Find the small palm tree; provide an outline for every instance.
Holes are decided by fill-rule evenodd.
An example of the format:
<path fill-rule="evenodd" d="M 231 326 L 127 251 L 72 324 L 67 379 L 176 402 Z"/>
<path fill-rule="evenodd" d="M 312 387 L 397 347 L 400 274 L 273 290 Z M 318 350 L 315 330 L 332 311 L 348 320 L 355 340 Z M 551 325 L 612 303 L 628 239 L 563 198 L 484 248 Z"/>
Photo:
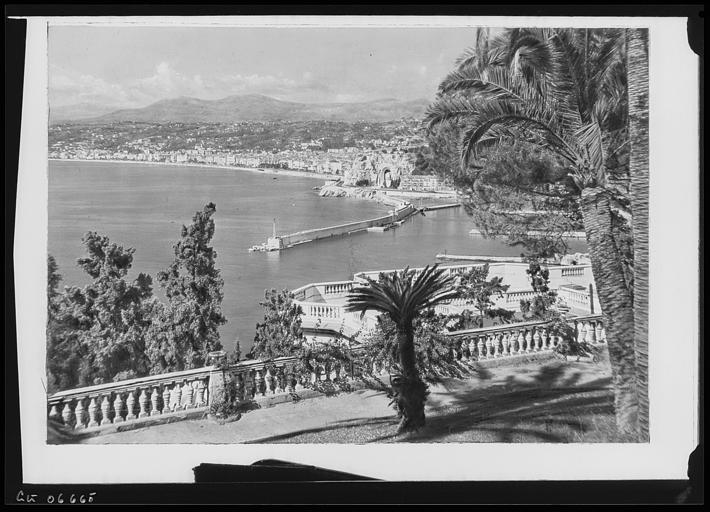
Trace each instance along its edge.
<path fill-rule="evenodd" d="M 378 282 L 368 278 L 368 284 L 355 287 L 348 298 L 346 306 L 346 311 L 363 313 L 368 310 L 372 310 L 387 314 L 396 326 L 396 337 L 401 373 L 392 379 L 396 404 L 402 419 L 397 432 L 416 430 L 425 424 L 424 405 L 428 388 L 421 378 L 416 362 L 414 339 L 414 320 L 421 311 L 431 308 L 456 294 L 453 278 L 445 275 L 445 271 L 436 265 L 426 266 L 420 274 L 408 268 L 389 274 L 380 274 Z"/>

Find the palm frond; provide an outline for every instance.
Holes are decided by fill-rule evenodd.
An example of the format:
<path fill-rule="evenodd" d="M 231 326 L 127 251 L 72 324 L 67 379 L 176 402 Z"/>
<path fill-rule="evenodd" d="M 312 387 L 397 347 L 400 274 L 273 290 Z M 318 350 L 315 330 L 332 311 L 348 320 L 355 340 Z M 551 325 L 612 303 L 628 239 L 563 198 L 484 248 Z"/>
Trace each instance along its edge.
<path fill-rule="evenodd" d="M 435 266 L 428 266 L 419 273 L 407 269 L 389 274 L 381 274 L 378 282 L 368 278 L 367 284 L 355 287 L 351 292 L 346 303 L 346 311 L 357 312 L 368 310 L 375 310 L 387 314 L 397 325 L 409 325 L 419 311 L 433 306 L 450 297 L 455 293 L 452 280 L 444 275 L 444 271 Z"/>
<path fill-rule="evenodd" d="M 514 91 L 507 73 L 502 68 L 496 68 L 488 69 L 482 74 L 478 70 L 467 68 L 469 69 L 456 70 L 447 75 L 441 83 L 439 87 L 439 93 L 444 94 L 459 91 L 464 91 L 477 96 L 479 100 L 498 100 L 523 101 L 523 98 Z"/>

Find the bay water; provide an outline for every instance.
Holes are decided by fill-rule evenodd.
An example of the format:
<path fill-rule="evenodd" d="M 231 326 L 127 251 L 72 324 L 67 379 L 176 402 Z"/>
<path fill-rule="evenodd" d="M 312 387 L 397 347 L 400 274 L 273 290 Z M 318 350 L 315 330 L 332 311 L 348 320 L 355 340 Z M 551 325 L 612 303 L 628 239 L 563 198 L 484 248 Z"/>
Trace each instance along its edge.
<path fill-rule="evenodd" d="M 266 174 L 241 170 L 127 163 L 70 161 L 49 161 L 48 251 L 57 261 L 64 285 L 85 285 L 90 279 L 75 263 L 85 253 L 80 239 L 88 231 L 96 231 L 120 245 L 135 248 L 133 266 L 128 278 L 133 279 L 140 271 L 153 276 L 155 293 L 161 300 L 165 297 L 155 279 L 158 271 L 167 267 L 173 259 L 173 245 L 180 237 L 181 227 L 190 223 L 193 214 L 209 202 L 216 203 L 214 247 L 217 252 L 217 265 L 225 282 L 223 312 L 228 321 L 219 331 L 225 350 L 232 350 L 236 339 L 240 339 L 243 354 L 251 347 L 257 322 L 264 318 L 260 303 L 266 289 L 293 289 L 312 282 L 347 280 L 358 271 L 423 266 L 434 262 L 438 253 L 477 255 L 518 256 L 522 250 L 497 240 L 489 240 L 467 234 L 474 226 L 462 208 L 433 211 L 412 217 L 401 226 L 381 233 L 363 232 L 300 245 L 280 252 L 248 252 L 251 246 L 262 243 L 271 235 L 275 218 L 278 233 L 282 234 L 376 217 L 387 213 L 390 208 L 373 201 L 351 198 L 322 198 L 314 188 L 324 183 L 319 179 Z M 585 251 L 584 241 L 570 241 L 570 251 Z"/>

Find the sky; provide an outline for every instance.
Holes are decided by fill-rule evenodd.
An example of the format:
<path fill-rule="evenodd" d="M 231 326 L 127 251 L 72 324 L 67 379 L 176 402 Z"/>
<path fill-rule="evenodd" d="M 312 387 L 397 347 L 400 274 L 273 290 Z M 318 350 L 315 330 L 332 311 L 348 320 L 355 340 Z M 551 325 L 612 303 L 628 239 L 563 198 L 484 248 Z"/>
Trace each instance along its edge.
<path fill-rule="evenodd" d="M 211 99 L 243 94 L 263 94 L 283 100 L 311 103 L 366 101 L 387 98 L 407 100 L 433 97 L 439 82 L 452 69 L 455 59 L 475 41 L 475 28 L 455 27 L 403 28 L 383 27 L 377 28 L 195 27 L 51 26 L 48 35 L 49 94 L 50 105 L 55 107 L 86 103 L 107 108 L 142 107 L 159 100 L 183 96 Z"/>

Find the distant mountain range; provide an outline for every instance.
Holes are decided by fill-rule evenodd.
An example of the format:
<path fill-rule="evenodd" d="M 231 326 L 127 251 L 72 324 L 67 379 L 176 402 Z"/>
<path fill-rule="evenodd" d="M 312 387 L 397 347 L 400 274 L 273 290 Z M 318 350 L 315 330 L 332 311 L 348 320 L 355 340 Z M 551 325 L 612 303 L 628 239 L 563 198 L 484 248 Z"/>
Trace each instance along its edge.
<path fill-rule="evenodd" d="M 236 95 L 217 100 L 206 100 L 184 97 L 159 101 L 143 108 L 125 109 L 105 113 L 97 110 L 91 115 L 91 106 L 86 104 L 50 109 L 50 123 L 73 121 L 104 123 L 109 122 L 124 122 L 128 121 L 158 123 L 174 122 L 227 123 L 246 121 L 308 121 L 323 120 L 353 122 L 362 120 L 369 121 L 389 121 L 409 117 L 422 117 L 430 101 L 423 99 L 403 101 L 393 99 L 386 99 L 355 103 L 301 103 L 278 100 L 264 95 Z"/>

